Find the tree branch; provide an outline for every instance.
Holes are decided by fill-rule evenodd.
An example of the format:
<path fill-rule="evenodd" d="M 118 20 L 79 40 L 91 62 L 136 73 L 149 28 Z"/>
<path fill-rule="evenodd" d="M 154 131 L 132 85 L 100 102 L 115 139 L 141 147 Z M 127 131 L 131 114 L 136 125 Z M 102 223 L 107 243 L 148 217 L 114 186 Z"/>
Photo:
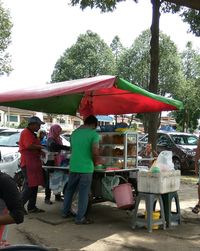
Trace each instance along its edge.
<path fill-rule="evenodd" d="M 167 2 L 173 3 L 178 5 L 187 7 L 193 9 L 200 10 L 200 1 L 196 0 L 164 0 Z"/>

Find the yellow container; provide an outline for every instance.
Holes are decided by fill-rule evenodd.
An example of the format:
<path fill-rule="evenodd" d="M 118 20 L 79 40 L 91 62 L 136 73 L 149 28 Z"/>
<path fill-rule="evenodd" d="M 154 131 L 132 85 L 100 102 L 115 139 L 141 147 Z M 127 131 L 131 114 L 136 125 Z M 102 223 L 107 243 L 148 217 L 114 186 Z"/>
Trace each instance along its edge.
<path fill-rule="evenodd" d="M 153 211 L 152 216 L 153 220 L 156 220 L 160 219 L 160 211 Z M 153 230 L 155 230 L 159 228 L 159 225 L 154 224 L 152 227 Z M 145 213 L 145 220 L 146 218 L 146 211 Z"/>

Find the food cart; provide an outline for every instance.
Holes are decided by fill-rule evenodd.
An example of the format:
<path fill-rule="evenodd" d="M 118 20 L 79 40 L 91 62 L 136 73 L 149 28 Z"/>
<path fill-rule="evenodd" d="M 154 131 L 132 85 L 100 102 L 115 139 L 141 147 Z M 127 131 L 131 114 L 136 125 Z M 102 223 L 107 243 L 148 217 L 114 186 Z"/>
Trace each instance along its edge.
<path fill-rule="evenodd" d="M 137 159 L 138 137 L 137 132 L 127 131 L 121 132 L 100 132 L 100 157 L 104 159 L 105 164 L 103 165 L 95 166 L 91 191 L 90 201 L 90 205 L 94 203 L 100 202 L 108 200 L 114 202 L 115 200 L 112 191 L 112 187 L 118 185 L 122 183 L 130 182 L 133 187 L 133 191 L 134 193 L 136 183 L 134 179 L 132 174 L 138 171 L 137 164 L 138 163 Z M 64 192 L 67 185 L 68 179 L 69 165 L 55 166 L 43 165 L 43 168 L 49 171 L 50 179 L 50 186 L 51 190 L 55 193 Z M 72 205 L 74 211 L 76 211 L 77 201 L 77 195 L 75 194 Z M 50 153 L 50 157 L 52 160 L 52 155 L 56 155 L 58 153 Z"/>
<path fill-rule="evenodd" d="M 48 113 L 75 115 L 78 113 L 84 117 L 91 115 L 127 114 L 153 112 L 157 112 L 182 109 L 183 105 L 182 102 L 176 100 L 163 97 L 149 92 L 121 78 L 114 76 L 98 76 L 89 78 L 42 85 L 21 89 L 6 91 L 0 93 L 0 105 L 25 109 Z M 102 156 L 106 159 L 106 167 L 95 169 L 92 188 L 94 192 L 92 196 L 95 200 L 105 198 L 102 194 L 102 180 L 107 176 L 112 176 L 114 177 L 119 175 L 127 180 L 131 180 L 131 174 L 137 170 L 137 165 L 138 161 L 137 156 L 138 148 L 137 150 L 138 139 L 137 134 L 132 132 L 107 132 L 101 133 L 101 142 L 100 144 Z M 50 167 L 48 168 L 60 169 L 68 171 L 68 167 Z M 106 142 L 106 139 L 111 140 Z"/>

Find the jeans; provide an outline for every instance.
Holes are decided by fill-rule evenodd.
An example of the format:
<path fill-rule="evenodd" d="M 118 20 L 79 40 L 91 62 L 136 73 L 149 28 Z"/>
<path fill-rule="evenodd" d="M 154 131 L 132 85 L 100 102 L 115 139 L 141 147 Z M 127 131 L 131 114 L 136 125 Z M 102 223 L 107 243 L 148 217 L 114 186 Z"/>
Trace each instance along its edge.
<path fill-rule="evenodd" d="M 88 199 L 91 187 L 93 173 L 70 173 L 67 187 L 65 191 L 64 198 L 64 204 L 63 213 L 66 215 L 70 212 L 72 201 L 73 196 L 76 190 L 78 190 L 78 211 L 75 220 L 77 222 L 84 220 L 88 205 Z"/>
<path fill-rule="evenodd" d="M 25 205 L 28 201 L 27 209 L 30 210 L 35 208 L 36 206 L 37 194 L 38 190 L 38 186 L 33 187 L 29 187 L 28 185 L 28 181 L 27 176 L 26 168 L 22 168 L 22 170 L 24 177 L 25 180 L 22 192 L 21 194 L 22 198 L 23 205 Z"/>

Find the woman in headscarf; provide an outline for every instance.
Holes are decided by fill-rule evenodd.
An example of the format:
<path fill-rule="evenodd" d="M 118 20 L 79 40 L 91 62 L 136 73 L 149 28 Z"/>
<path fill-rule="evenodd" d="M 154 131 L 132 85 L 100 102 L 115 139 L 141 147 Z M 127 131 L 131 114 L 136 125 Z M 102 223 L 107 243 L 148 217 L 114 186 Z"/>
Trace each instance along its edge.
<path fill-rule="evenodd" d="M 56 152 L 57 160 L 59 160 L 59 154 L 61 150 L 66 150 L 66 151 L 70 150 L 70 147 L 63 145 L 62 140 L 60 136 L 62 129 L 59 124 L 55 124 L 51 126 L 47 137 L 47 147 L 48 151 L 52 152 Z M 46 177 L 45 198 L 45 203 L 51 205 L 52 203 L 51 199 L 50 201 L 51 195 L 51 191 L 49 187 L 49 174 L 47 171 L 45 177 Z M 58 201 L 62 201 L 61 195 L 56 193 L 55 198 Z M 55 159 L 47 162 L 47 165 L 55 165 Z M 57 163 L 58 165 L 60 164 L 58 163 Z"/>

